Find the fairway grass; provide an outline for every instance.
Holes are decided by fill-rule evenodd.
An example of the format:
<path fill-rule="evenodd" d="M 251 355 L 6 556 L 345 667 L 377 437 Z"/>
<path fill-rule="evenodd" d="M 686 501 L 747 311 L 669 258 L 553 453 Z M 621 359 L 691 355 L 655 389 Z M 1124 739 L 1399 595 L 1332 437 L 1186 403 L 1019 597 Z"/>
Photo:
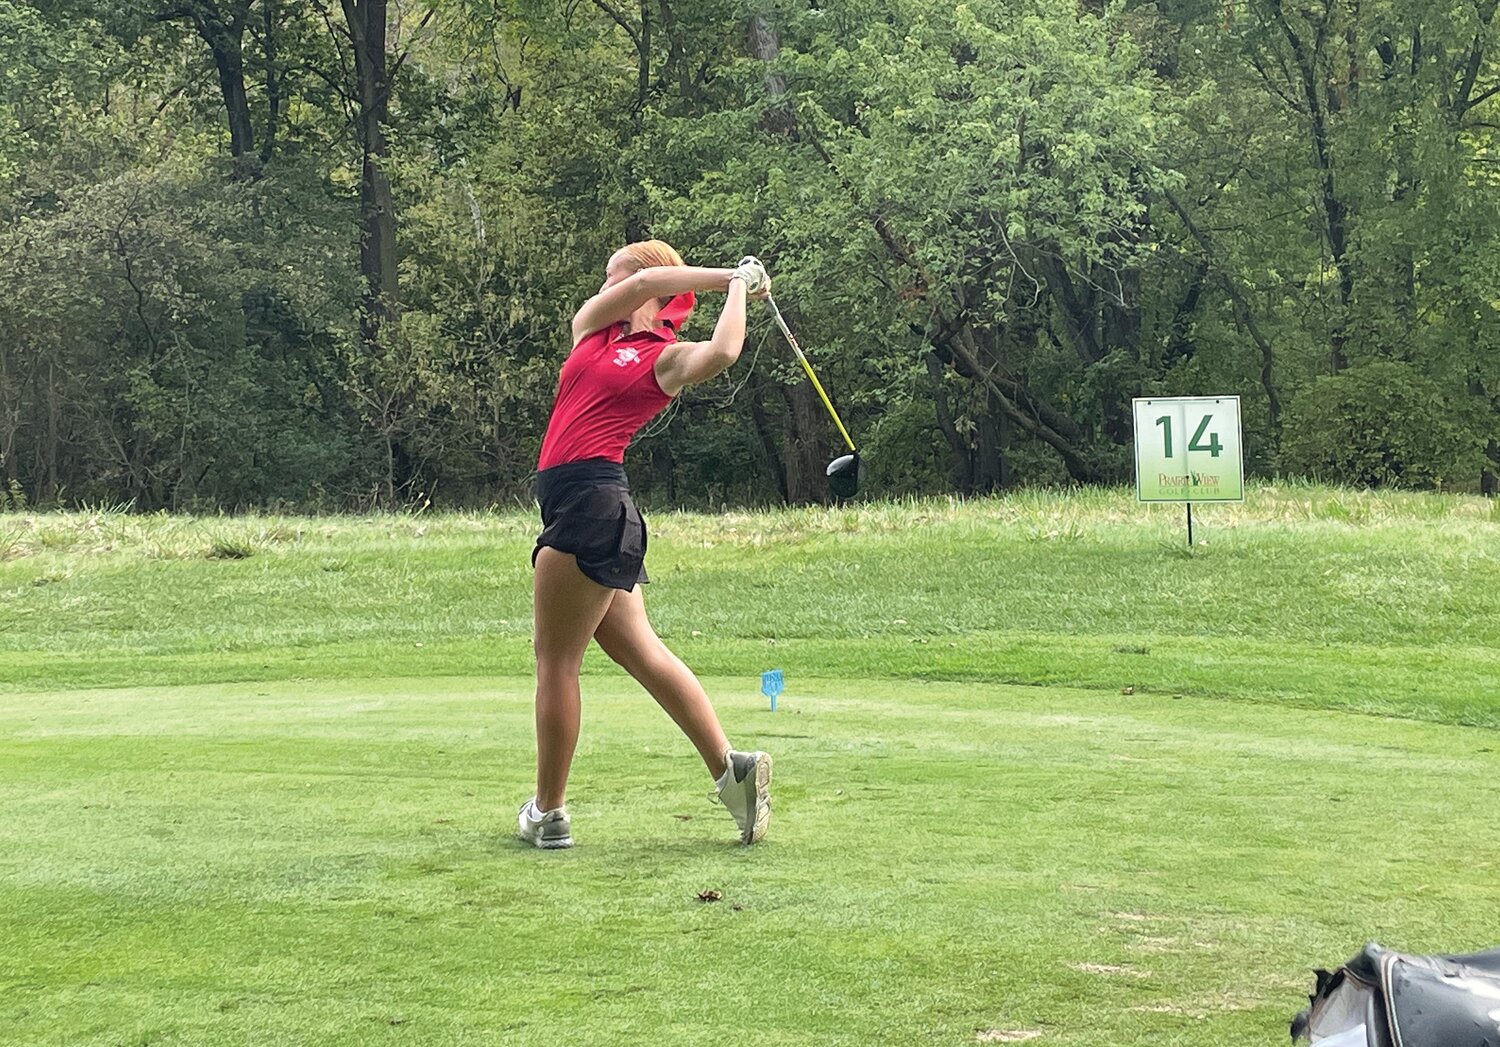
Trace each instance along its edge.
<path fill-rule="evenodd" d="M 1338 713 L 1067 689 L 880 680 L 792 681 L 774 715 L 745 678 L 707 680 L 734 740 L 775 753 L 775 817 L 765 846 L 740 849 L 728 814 L 708 802 L 709 778 L 665 717 L 624 677 L 590 678 L 572 800 L 576 849 L 542 853 L 514 842 L 514 809 L 530 791 L 530 681 L 512 678 L 251 684 L 0 695 L 0 1035 L 5 1044 L 705 1044 L 752 1036 L 756 1044 L 972 1044 L 1007 1033 L 1044 1045 L 1275 1045 L 1311 986 L 1310 967 L 1336 963 L 1370 937 L 1401 948 L 1457 950 L 1492 945 L 1500 884 L 1492 839 L 1500 745 L 1490 731 Z"/>
<path fill-rule="evenodd" d="M 661 635 L 699 672 L 739 676 L 779 667 L 793 677 L 942 679 L 1178 694 L 1351 710 L 1500 728 L 1500 505 L 1480 498 L 1261 486 L 1251 487 L 1245 503 L 1199 507 L 1195 547 L 1185 546 L 1181 506 L 1138 506 L 1127 491 L 1088 491 L 715 515 L 651 513 L 648 606 Z M 530 673 L 532 513 L 513 512 L 343 518 L 129 516 L 116 512 L 0 516 L 0 691 L 265 680 L 507 675 Z"/>
<path fill-rule="evenodd" d="M 1119 489 L 724 514 L 651 512 L 648 605 L 660 634 L 705 680 L 734 742 L 775 754 L 775 814 L 767 843 L 744 850 L 701 765 L 663 714 L 597 650 L 584 663 L 584 732 L 569 797 L 577 848 L 544 854 L 514 841 L 514 817 L 532 778 L 530 511 L 309 518 L 138 516 L 107 508 L 77 514 L 0 514 L 0 1045 L 67 1047 L 374 1044 L 635 1045 L 959 1045 L 1006 1042 L 1097 1047 L 1269 1047 L 1312 989 L 1311 968 L 1338 964 L 1370 939 L 1408 950 L 1458 952 L 1500 944 L 1500 859 L 1492 846 L 1500 771 L 1500 503 L 1479 498 L 1254 485 L 1243 504 L 1203 507 L 1187 548 L 1180 507 L 1140 506 Z M 758 694 L 760 671 L 782 668 L 788 687 L 775 714 Z"/>

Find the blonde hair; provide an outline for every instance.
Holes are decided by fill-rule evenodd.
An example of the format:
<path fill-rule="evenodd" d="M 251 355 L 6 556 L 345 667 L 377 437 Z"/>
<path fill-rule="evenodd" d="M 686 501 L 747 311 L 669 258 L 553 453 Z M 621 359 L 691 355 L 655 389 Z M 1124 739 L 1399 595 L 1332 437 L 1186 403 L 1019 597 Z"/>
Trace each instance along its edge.
<path fill-rule="evenodd" d="M 637 269 L 656 266 L 681 266 L 685 264 L 679 253 L 669 244 L 664 241 L 654 239 L 632 243 L 622 249 L 622 253 L 635 264 Z"/>
<path fill-rule="evenodd" d="M 634 265 L 637 271 L 644 268 L 658 266 L 684 266 L 685 263 L 679 253 L 669 244 L 661 240 L 654 239 L 627 244 L 620 252 Z M 673 296 L 666 296 L 658 299 L 659 305 L 664 307 L 671 301 Z"/>

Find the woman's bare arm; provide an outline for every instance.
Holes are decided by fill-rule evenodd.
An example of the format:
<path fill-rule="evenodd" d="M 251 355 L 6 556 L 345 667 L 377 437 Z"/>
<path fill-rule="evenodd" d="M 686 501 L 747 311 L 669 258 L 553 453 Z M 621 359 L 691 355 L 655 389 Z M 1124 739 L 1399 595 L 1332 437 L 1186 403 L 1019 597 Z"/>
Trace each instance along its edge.
<path fill-rule="evenodd" d="M 746 303 L 745 280 L 737 279 L 730 283 L 726 301 L 711 339 L 705 342 L 678 342 L 668 345 L 659 356 L 655 364 L 655 373 L 658 383 L 664 392 L 674 396 L 685 386 L 709 380 L 733 364 L 741 353 L 745 333 Z"/>
<path fill-rule="evenodd" d="M 571 326 L 575 344 L 588 334 L 630 317 L 639 308 L 653 298 L 673 296 L 688 291 L 725 291 L 734 269 L 684 266 L 656 266 L 645 268 L 606 288 L 585 302 L 575 315 Z"/>

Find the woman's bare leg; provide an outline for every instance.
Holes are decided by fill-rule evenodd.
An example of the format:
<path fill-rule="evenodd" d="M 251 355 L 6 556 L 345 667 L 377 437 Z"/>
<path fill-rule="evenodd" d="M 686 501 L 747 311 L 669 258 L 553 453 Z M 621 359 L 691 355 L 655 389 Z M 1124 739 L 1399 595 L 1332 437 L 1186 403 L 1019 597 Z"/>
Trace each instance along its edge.
<path fill-rule="evenodd" d="M 537 745 L 537 807 L 544 812 L 563 806 L 570 767 L 578 739 L 580 720 L 579 670 L 588 643 L 611 604 L 612 595 L 619 592 L 590 580 L 578 569 L 575 556 L 544 546 L 537 555 L 534 577 L 534 639 L 537 682 L 535 706 Z"/>
<path fill-rule="evenodd" d="M 651 694 L 695 746 L 713 778 L 721 778 L 726 768 L 725 753 L 731 748 L 715 712 L 702 686 L 690 669 L 663 644 L 648 621 L 641 590 L 639 585 L 629 592 L 615 590 L 607 610 L 594 631 L 594 638 L 611 658 L 619 664 Z"/>

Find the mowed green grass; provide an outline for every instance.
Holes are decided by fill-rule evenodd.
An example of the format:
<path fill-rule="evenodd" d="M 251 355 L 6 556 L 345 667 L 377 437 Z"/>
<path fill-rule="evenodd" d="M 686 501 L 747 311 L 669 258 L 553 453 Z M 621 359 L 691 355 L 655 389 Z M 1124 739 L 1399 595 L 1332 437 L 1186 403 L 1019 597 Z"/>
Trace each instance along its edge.
<path fill-rule="evenodd" d="M 447 679 L 216 685 L 0 696 L 0 941 L 0 1041 L 19 1044 L 702 1044 L 749 1036 L 765 1044 L 967 1044 L 1030 1034 L 1037 1045 L 1275 1044 L 1310 986 L 1310 967 L 1339 960 L 1365 940 L 1454 950 L 1492 944 L 1500 886 L 1493 836 L 1500 740 L 1485 730 L 1213 701 L 981 684 L 859 680 L 794 682 L 774 715 L 744 679 L 708 680 L 733 736 L 776 753 L 775 821 L 766 845 L 740 849 L 727 815 L 707 802 L 708 777 L 666 720 L 627 680 L 592 680 L 572 799 L 577 848 L 543 854 L 511 840 L 513 806 L 527 794 L 531 768 L 529 689 L 524 680 Z"/>
<path fill-rule="evenodd" d="M 700 672 L 740 675 L 778 666 L 795 677 L 903 677 L 1134 689 L 1351 709 L 1500 728 L 1500 502 L 1480 498 L 1258 486 L 1243 504 L 1198 507 L 1195 547 L 1187 547 L 1181 506 L 1138 506 L 1126 490 L 1018 494 L 1007 498 L 711 515 L 648 512 L 652 533 L 648 605 L 660 633 Z M 531 511 L 352 518 L 180 517 L 117 514 L 0 515 L 0 689 L 359 677 L 530 674 L 530 551 L 537 524 Z"/>
<path fill-rule="evenodd" d="M 1273 1044 L 1311 987 L 1310 967 L 1337 963 L 1370 938 L 1404 949 L 1453 951 L 1495 945 L 1500 883 L 1492 840 L 1500 760 L 1500 512 L 1485 499 L 1259 486 L 1242 506 L 1204 507 L 1188 550 L 1180 508 L 1140 507 L 1119 490 L 725 515 L 652 513 L 650 608 L 662 634 L 705 678 L 733 739 L 776 754 L 776 817 L 766 846 L 741 849 L 696 757 L 654 705 L 596 651 L 585 664 L 585 728 L 570 799 L 579 847 L 546 855 L 512 841 L 514 809 L 531 790 L 529 512 L 317 519 L 134 517 L 114 512 L 0 516 L 0 1044 L 697 1044 L 747 1035 L 767 1044 Z M 757 692 L 761 669 L 784 669 L 789 689 L 773 715 Z"/>

